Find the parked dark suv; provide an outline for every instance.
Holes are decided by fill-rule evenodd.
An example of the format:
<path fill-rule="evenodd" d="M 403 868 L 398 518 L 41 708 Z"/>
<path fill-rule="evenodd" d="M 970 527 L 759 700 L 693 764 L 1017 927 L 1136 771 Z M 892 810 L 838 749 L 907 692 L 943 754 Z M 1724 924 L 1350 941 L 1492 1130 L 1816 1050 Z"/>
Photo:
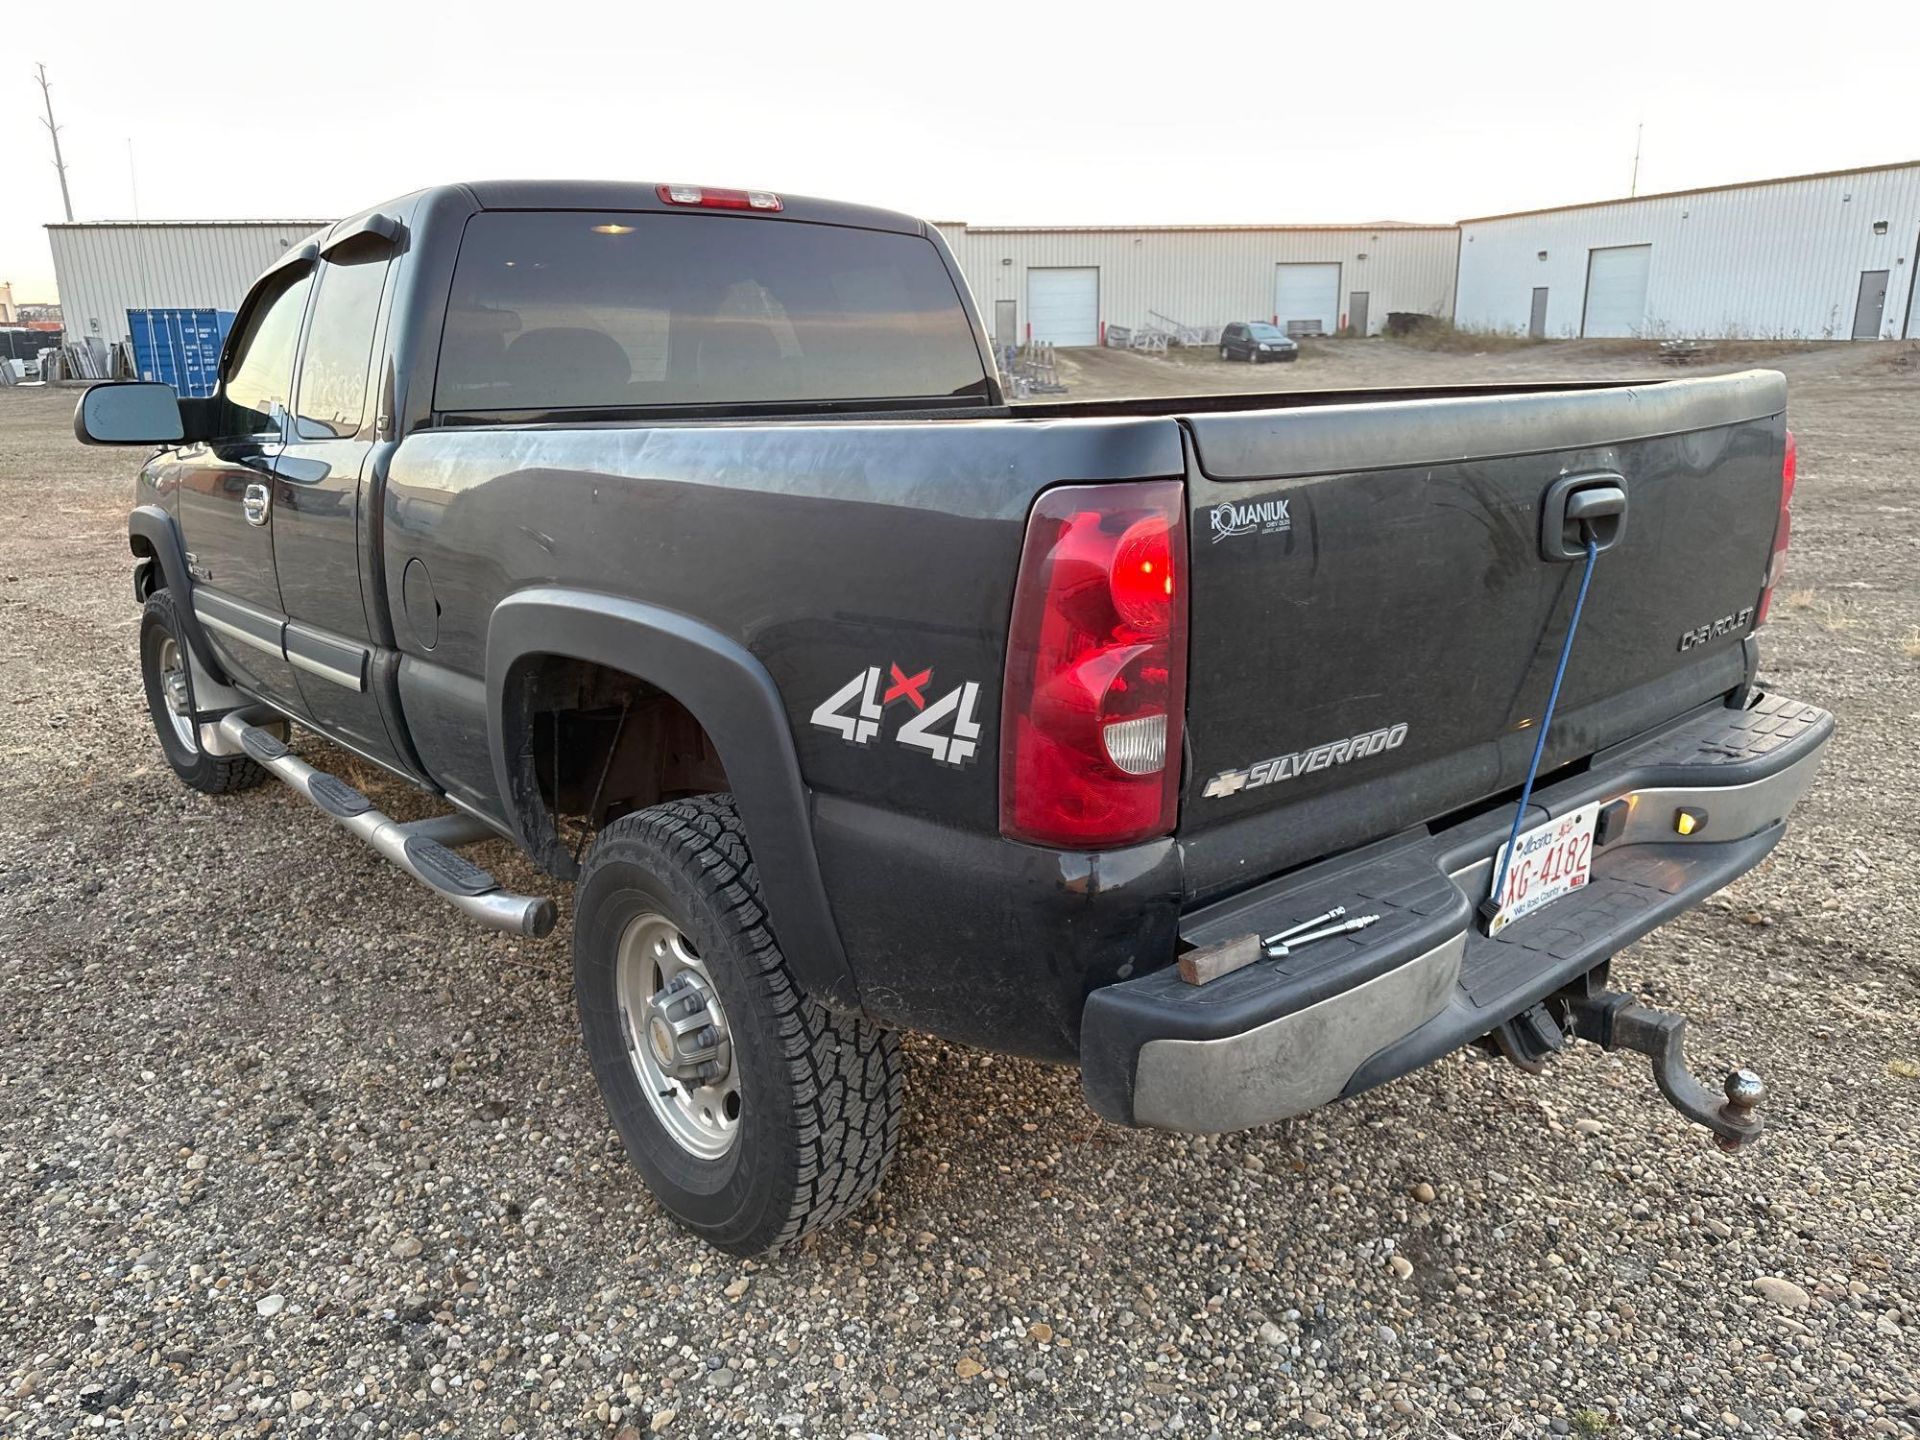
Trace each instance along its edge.
<path fill-rule="evenodd" d="M 1225 360 L 1242 360 L 1256 364 L 1266 361 L 1292 361 L 1298 358 L 1298 344 L 1276 326 L 1267 322 L 1235 322 L 1223 328 L 1220 344 L 1220 359 Z"/>

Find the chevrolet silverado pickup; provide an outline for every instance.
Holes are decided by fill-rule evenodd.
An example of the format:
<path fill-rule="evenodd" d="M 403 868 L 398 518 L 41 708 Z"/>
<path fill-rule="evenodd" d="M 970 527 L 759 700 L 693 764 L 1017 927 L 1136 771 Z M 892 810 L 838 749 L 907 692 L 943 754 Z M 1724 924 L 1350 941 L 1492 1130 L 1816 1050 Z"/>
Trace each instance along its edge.
<path fill-rule="evenodd" d="M 1108 1121 L 1188 1132 L 1260 1126 L 1369 1089 L 1474 1043 L 1532 1070 L 1576 1038 L 1645 1052 L 1668 1099 L 1731 1147 L 1758 1134 L 1759 1078 L 1735 1070 L 1721 1099 L 1686 1069 L 1682 1023 L 1608 983 L 1616 954 L 1761 861 L 1813 776 L 1832 718 L 1758 685 L 1755 635 L 1785 560 L 1795 464 L 1781 376 L 1765 372 L 1661 381 L 1241 395 L 1007 406 L 978 313 L 938 232 L 900 214 L 759 191 L 606 183 L 496 182 L 430 188 L 338 222 L 274 264 L 241 305 L 208 400 L 136 382 L 89 389 L 75 414 L 81 440 L 161 447 L 140 471 L 129 523 L 145 692 L 162 752 L 186 785 L 217 795 L 273 777 L 479 923 L 538 937 L 555 925 L 553 899 L 506 888 L 462 849 L 505 837 L 572 893 L 572 952 L 585 1050 L 631 1158 L 666 1210 L 719 1247 L 755 1253 L 837 1218 L 872 1194 L 900 1141 L 900 1029 L 1080 1067 L 1086 1101 Z M 297 726 L 437 797 L 440 813 L 403 824 L 334 772 Z"/>

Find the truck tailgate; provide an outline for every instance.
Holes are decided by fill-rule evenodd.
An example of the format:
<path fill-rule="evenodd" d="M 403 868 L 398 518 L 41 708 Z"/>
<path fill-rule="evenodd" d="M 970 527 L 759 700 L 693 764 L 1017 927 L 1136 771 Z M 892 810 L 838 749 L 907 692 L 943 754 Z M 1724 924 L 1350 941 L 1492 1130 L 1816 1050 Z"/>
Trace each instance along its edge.
<path fill-rule="evenodd" d="M 1542 555 L 1543 515 L 1556 480 L 1598 485 L 1616 477 L 1627 499 L 1619 537 L 1600 554 L 1542 770 L 1560 768 L 1740 686 L 1779 511 L 1786 383 L 1776 372 L 1762 372 L 1568 392 L 1394 401 L 1183 417 L 1193 453 L 1189 487 L 1192 566 L 1187 778 L 1180 816 L 1190 898 L 1212 898 L 1306 860 L 1400 832 L 1514 788 L 1523 780 L 1585 559 Z"/>

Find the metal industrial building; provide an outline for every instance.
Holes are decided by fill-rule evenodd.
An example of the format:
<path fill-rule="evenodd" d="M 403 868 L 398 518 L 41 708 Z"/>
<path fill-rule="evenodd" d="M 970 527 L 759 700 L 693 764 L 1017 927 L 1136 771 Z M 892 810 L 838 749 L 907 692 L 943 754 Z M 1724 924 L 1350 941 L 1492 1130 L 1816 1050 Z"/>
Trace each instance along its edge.
<path fill-rule="evenodd" d="M 1587 336 L 1920 339 L 1920 289 L 1914 282 L 1920 239 L 1920 161 L 1477 218 L 1456 225 L 1043 227 L 940 224 L 998 344 L 1100 345 L 1110 328 L 1213 331 L 1234 320 L 1266 319 L 1301 334 L 1379 333 L 1396 310 L 1451 317 L 1464 328 L 1528 332 L 1544 338 Z M 330 221 L 70 222 L 47 226 L 69 336 L 115 342 L 128 336 L 126 310 L 158 307 L 235 309 L 254 278 L 284 251 Z"/>
<path fill-rule="evenodd" d="M 96 337 L 110 345 L 130 338 L 126 311 L 161 307 L 234 310 L 257 276 L 289 248 L 333 222 L 317 220 L 56 223 L 47 226 L 62 309 L 70 338 Z"/>
<path fill-rule="evenodd" d="M 1915 257 L 1920 248 L 1920 161 L 1463 220 L 1455 320 L 1463 327 L 1524 331 L 1540 337 L 1615 336 L 1816 339 L 1920 339 Z"/>
<path fill-rule="evenodd" d="M 1045 340 L 1063 346 L 1098 345 L 1108 324 L 1137 329 L 1163 328 L 1168 321 L 1211 330 L 1233 321 L 1266 320 L 1304 334 L 1379 333 L 1392 310 L 1444 315 L 1450 310 L 1459 234 L 1455 226 L 1384 223 L 1363 226 L 977 227 L 955 222 L 939 224 L 999 345 Z"/>

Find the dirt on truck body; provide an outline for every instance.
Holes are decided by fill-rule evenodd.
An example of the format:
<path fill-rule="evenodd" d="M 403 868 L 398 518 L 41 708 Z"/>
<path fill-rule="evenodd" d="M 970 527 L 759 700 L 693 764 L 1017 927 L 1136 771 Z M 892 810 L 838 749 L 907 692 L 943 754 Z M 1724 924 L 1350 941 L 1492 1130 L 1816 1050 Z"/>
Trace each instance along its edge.
<path fill-rule="evenodd" d="M 575 980 L 586 1053 L 629 1154 L 669 1211 L 723 1249 L 756 1254 L 826 1225 L 870 1197 L 900 1146 L 902 1030 L 1080 1067 L 1086 1103 L 1109 1121 L 1190 1133 L 1250 1128 L 1356 1095 L 1476 1042 L 1532 1069 L 1576 1039 L 1645 1053 L 1664 1096 L 1731 1148 L 1760 1134 L 1763 1082 L 1745 1069 L 1705 1086 L 1687 1068 L 1680 1020 L 1613 986 L 1614 955 L 1756 866 L 1779 841 L 1834 729 L 1825 710 L 1759 683 L 1759 640 L 1790 542 L 1795 455 L 1780 374 L 1006 405 L 977 312 L 937 231 L 908 216 L 798 197 L 692 186 L 498 182 L 431 189 L 363 211 L 286 253 L 242 304 L 209 401 L 134 382 L 89 390 L 74 421 L 83 440 L 163 447 L 139 472 L 128 522 L 147 699 L 162 752 L 187 785 L 217 795 L 274 777 L 472 920 L 527 937 L 556 924 L 551 896 L 506 885 L 463 851 L 504 836 L 572 892 Z M 440 802 L 443 813 L 405 820 L 296 751 L 295 729 L 312 729 Z"/>

